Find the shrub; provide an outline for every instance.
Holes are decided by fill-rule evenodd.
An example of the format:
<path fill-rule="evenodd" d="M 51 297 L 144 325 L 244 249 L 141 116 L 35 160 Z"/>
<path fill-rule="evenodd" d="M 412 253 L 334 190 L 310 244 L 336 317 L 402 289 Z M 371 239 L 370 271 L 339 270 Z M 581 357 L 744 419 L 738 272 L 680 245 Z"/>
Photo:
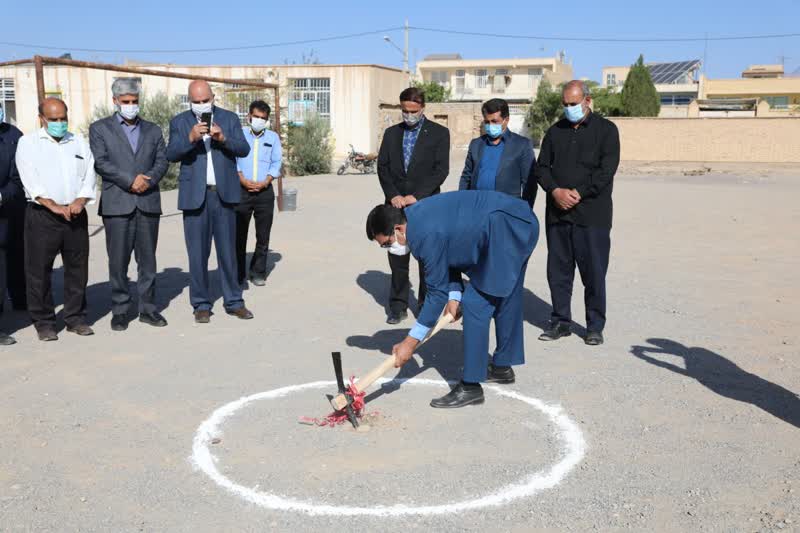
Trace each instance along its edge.
<path fill-rule="evenodd" d="M 310 113 L 303 121 L 302 125 L 296 124 L 289 124 L 287 134 L 288 155 L 287 159 L 289 172 L 294 175 L 298 176 L 330 173 L 332 168 L 333 148 L 331 141 L 331 129 L 327 120 L 314 113 Z"/>

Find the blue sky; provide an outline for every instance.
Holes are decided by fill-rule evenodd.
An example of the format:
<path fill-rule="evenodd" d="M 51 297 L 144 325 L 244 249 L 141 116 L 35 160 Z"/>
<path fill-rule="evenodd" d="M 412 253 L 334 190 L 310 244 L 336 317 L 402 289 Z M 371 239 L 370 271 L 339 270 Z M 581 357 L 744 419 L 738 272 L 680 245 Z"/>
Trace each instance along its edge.
<path fill-rule="evenodd" d="M 77 2 L 36 1 L 22 0 L 6 2 L 0 41 L 64 47 L 59 51 L 0 45 L 0 60 L 22 58 L 38 53 L 50 55 L 71 51 L 74 59 L 116 62 L 129 59 L 190 64 L 270 64 L 297 61 L 312 49 L 323 63 L 373 63 L 401 66 L 401 54 L 382 40 L 382 34 L 329 42 L 240 51 L 191 53 L 108 53 L 76 52 L 73 48 L 123 49 L 174 49 L 228 47 L 301 40 L 399 27 L 407 17 L 411 26 L 501 34 L 604 38 L 661 38 L 800 33 L 800 0 L 775 0 L 762 4 L 745 1 L 682 1 L 638 2 L 611 0 L 590 2 L 474 1 L 397 0 L 390 2 L 310 0 L 287 2 L 176 2 L 144 0 L 129 3 L 88 0 Z M 412 30 L 410 37 L 410 60 L 421 59 L 427 54 L 456 52 L 467 58 L 524 57 L 550 56 L 564 48 L 577 76 L 599 80 L 602 66 L 631 64 L 641 52 L 647 61 L 703 59 L 705 43 L 587 43 L 558 40 L 527 40 L 438 34 Z M 764 40 L 709 42 L 705 57 L 708 77 L 737 77 L 750 63 L 778 63 L 784 55 L 787 73 L 800 68 L 800 37 Z M 402 30 L 388 33 L 402 47 Z"/>

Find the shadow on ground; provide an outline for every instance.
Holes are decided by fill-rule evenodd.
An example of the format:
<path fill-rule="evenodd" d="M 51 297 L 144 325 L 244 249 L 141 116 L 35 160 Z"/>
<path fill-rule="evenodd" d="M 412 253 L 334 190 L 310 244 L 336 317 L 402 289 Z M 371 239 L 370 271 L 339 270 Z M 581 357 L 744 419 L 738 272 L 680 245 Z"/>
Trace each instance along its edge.
<path fill-rule="evenodd" d="M 748 372 L 721 355 L 701 347 L 688 347 L 676 341 L 660 338 L 652 338 L 645 341 L 652 346 L 632 346 L 631 353 L 642 360 L 657 366 L 694 379 L 712 391 L 727 398 L 751 404 L 800 429 L 800 398 L 795 393 L 780 386 Z M 682 358 L 685 364 L 685 369 L 673 364 L 654 357 L 660 355 L 668 355 Z"/>

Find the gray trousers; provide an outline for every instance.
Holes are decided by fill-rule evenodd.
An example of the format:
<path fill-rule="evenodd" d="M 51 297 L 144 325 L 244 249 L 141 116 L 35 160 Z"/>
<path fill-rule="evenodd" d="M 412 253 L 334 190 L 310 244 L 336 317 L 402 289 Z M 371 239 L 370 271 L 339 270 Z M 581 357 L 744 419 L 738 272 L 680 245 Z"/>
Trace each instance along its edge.
<path fill-rule="evenodd" d="M 137 280 L 139 313 L 152 313 L 156 311 L 155 301 L 156 253 L 160 215 L 147 213 L 137 210 L 128 215 L 103 217 L 109 263 L 109 276 L 111 288 L 112 315 L 128 314 L 131 301 L 128 283 L 128 269 L 132 252 L 135 253 L 138 273 Z"/>

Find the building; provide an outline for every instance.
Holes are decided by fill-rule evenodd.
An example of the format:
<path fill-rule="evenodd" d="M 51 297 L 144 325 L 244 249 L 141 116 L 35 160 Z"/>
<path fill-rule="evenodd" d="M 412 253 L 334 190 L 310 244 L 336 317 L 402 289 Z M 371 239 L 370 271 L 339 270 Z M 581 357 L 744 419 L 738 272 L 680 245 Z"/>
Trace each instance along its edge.
<path fill-rule="evenodd" d="M 685 61 L 664 63 L 646 63 L 647 67 L 661 101 L 660 117 L 669 117 L 678 118 L 687 116 L 689 104 L 698 98 L 700 91 L 700 81 L 699 72 L 702 64 L 699 59 Z M 626 79 L 631 67 L 612 66 L 603 68 L 602 73 L 601 86 L 620 91 Z"/>
<path fill-rule="evenodd" d="M 377 151 L 380 134 L 375 128 L 380 103 L 397 101 L 399 94 L 407 85 L 407 76 L 399 69 L 377 65 L 251 65 L 237 66 L 223 65 L 211 66 L 140 63 L 136 62 L 127 65 L 157 70 L 203 76 L 264 81 L 278 84 L 281 88 L 282 124 L 292 123 L 301 124 L 307 112 L 313 111 L 330 122 L 337 158 L 347 153 L 351 143 L 359 151 Z M 53 65 L 45 67 L 45 93 L 63 99 L 68 105 L 73 130 L 81 129 L 87 124 L 95 108 L 112 106 L 110 87 L 115 78 L 130 75 L 111 71 L 86 69 L 72 66 Z M 36 83 L 33 64 L 0 67 L 0 102 L 4 103 L 9 122 L 15 123 L 26 133 L 38 128 Z M 213 85 L 218 102 L 245 118 L 250 101 L 257 97 L 267 97 L 272 106 L 272 96 L 232 85 L 224 86 Z M 181 99 L 185 110 L 189 107 L 187 92 L 188 79 L 142 76 L 143 90 L 151 95 L 161 92 Z"/>
<path fill-rule="evenodd" d="M 534 98 L 541 81 L 546 79 L 554 85 L 571 80 L 573 76 L 572 66 L 566 63 L 564 54 L 562 51 L 558 56 L 547 58 L 479 59 L 464 59 L 458 54 L 441 54 L 429 55 L 417 64 L 416 74 L 417 78 L 426 82 L 435 82 L 450 90 L 449 102 L 481 102 L 494 98 L 503 98 L 509 102 L 512 116 L 510 126 L 513 131 L 524 132 L 524 118 L 527 108 Z"/>
<path fill-rule="evenodd" d="M 744 70 L 741 78 L 725 79 L 702 79 L 700 95 L 701 111 L 703 105 L 714 104 L 718 106 L 733 101 L 750 102 L 754 110 L 760 115 L 767 113 L 772 116 L 788 115 L 797 112 L 800 107 L 800 78 L 793 76 L 784 77 L 784 69 L 782 65 L 751 65 L 748 69 Z M 768 109 L 764 108 L 762 102 L 768 104 Z"/>

